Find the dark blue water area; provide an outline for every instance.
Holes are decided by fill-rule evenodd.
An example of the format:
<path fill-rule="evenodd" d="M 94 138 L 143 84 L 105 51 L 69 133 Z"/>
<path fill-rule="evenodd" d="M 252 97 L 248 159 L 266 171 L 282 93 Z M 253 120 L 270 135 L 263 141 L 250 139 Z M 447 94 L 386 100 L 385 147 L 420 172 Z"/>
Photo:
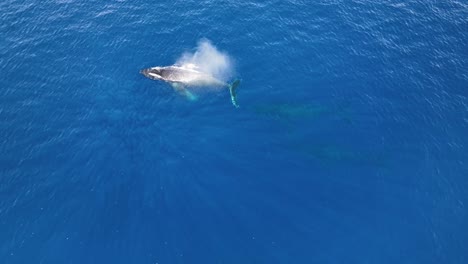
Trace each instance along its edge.
<path fill-rule="evenodd" d="M 468 263 L 468 30 L 468 4 L 463 1 L 301 1 L 297 0 L 245 2 L 233 1 L 23 1 L 5 0 L 0 3 L 0 263 Z M 229 91 L 203 92 L 195 102 L 186 100 L 165 83 L 150 80 L 138 73 L 142 68 L 172 64 L 185 52 L 193 52 L 199 39 L 208 38 L 219 50 L 227 52 L 235 62 L 235 76 L 243 79 L 238 89 L 239 110 L 230 105 Z"/>

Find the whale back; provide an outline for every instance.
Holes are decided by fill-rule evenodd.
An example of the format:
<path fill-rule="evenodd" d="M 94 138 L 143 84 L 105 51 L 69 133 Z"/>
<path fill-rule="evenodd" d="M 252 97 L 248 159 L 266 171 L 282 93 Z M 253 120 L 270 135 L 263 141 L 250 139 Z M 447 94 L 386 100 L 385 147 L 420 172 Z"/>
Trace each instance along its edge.
<path fill-rule="evenodd" d="M 161 68 L 160 73 L 161 77 L 166 81 L 171 82 L 177 82 L 182 83 L 188 86 L 223 86 L 227 85 L 223 82 L 208 74 L 189 68 L 180 67 L 176 66 L 169 66 Z"/>
<path fill-rule="evenodd" d="M 191 68 L 176 66 L 167 66 L 165 67 L 155 67 L 142 70 L 141 73 L 147 77 L 151 79 L 164 81 L 172 83 L 180 83 L 186 86 L 195 86 L 218 87 L 223 87 L 228 85 L 220 80 L 214 77 L 209 74 Z"/>

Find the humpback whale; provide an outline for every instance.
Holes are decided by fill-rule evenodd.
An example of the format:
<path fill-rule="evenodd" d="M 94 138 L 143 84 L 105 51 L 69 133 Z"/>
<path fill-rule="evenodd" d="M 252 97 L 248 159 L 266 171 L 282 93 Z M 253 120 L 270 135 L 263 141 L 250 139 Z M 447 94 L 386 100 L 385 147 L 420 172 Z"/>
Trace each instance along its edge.
<path fill-rule="evenodd" d="M 236 95 L 236 89 L 240 83 L 240 80 L 236 80 L 231 84 L 224 82 L 209 74 L 198 70 L 196 66 L 192 65 L 188 65 L 180 66 L 175 65 L 171 66 L 160 66 L 148 68 L 142 70 L 139 72 L 149 79 L 163 81 L 168 83 L 177 91 L 181 94 L 192 100 L 197 98 L 185 88 L 188 87 L 225 87 L 229 88 L 232 103 L 237 109 L 238 107 Z"/>

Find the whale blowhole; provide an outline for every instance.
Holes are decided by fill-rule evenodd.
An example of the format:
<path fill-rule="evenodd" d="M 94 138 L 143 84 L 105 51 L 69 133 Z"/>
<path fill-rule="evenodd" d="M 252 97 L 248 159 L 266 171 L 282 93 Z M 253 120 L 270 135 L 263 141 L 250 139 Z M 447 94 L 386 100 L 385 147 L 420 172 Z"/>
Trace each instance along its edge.
<path fill-rule="evenodd" d="M 232 77 L 233 73 L 233 61 L 229 55 L 226 52 L 218 50 L 209 40 L 204 38 L 199 41 L 195 52 L 187 52 L 183 53 L 181 57 L 177 60 L 176 65 L 184 68 L 191 69 L 206 73 L 220 80 L 225 81 Z"/>

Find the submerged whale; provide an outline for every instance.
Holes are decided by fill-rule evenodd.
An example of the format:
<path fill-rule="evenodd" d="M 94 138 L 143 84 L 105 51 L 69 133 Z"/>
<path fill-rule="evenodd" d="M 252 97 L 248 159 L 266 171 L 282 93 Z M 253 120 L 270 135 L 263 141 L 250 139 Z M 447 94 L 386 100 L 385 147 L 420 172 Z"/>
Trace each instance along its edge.
<path fill-rule="evenodd" d="M 190 87 L 225 87 L 229 88 L 232 103 L 235 107 L 239 107 L 236 96 L 236 89 L 240 83 L 240 80 L 236 80 L 231 84 L 224 82 L 209 74 L 198 70 L 194 65 L 180 66 L 172 65 L 174 66 L 160 66 L 148 68 L 142 70 L 139 72 L 149 79 L 164 81 L 168 83 L 177 91 L 193 101 L 196 97 L 185 88 Z"/>

